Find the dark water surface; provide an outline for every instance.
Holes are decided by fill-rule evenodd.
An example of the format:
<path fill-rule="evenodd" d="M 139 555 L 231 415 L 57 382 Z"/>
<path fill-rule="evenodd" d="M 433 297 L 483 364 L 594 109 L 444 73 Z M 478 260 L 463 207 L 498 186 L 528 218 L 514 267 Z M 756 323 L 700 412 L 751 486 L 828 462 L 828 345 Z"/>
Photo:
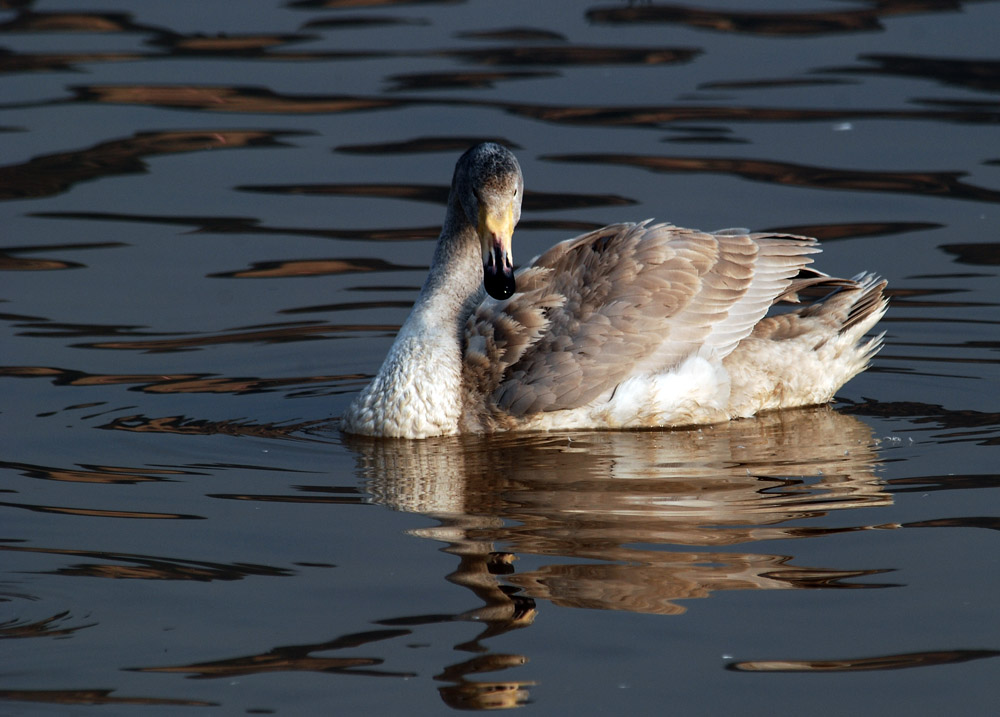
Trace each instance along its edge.
<path fill-rule="evenodd" d="M 1000 2 L 909 0 L 698 3 L 336 0 L 200 2 L 0 0 L 0 714 L 442 714 L 454 709 L 518 707 L 541 714 L 992 714 L 999 701 L 1000 451 Z M 575 433 L 397 442 L 347 439 L 329 425 L 377 368 L 425 275 L 455 159 L 472 141 L 495 138 L 517 149 L 528 189 L 514 253 L 522 262 L 558 240 L 608 222 L 653 217 L 705 229 L 734 226 L 807 232 L 825 241 L 818 267 L 839 276 L 873 269 L 890 281 L 886 345 L 872 369 L 843 388 L 835 405 L 697 430 L 626 434 Z"/>

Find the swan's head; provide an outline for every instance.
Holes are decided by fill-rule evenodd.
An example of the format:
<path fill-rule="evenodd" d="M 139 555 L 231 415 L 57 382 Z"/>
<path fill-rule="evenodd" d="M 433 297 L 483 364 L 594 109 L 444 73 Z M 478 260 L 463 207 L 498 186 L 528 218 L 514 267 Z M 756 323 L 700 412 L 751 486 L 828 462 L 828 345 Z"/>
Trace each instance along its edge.
<path fill-rule="evenodd" d="M 511 243 L 513 230 L 520 217 L 523 183 L 522 175 L 517 159 L 510 150 L 496 143 L 483 143 L 470 148 L 458 161 L 453 180 L 452 191 L 457 192 L 459 201 L 470 223 L 476 227 L 480 242 L 484 266 L 484 286 L 489 295 L 499 300 L 509 298 L 516 290 L 513 268 Z"/>

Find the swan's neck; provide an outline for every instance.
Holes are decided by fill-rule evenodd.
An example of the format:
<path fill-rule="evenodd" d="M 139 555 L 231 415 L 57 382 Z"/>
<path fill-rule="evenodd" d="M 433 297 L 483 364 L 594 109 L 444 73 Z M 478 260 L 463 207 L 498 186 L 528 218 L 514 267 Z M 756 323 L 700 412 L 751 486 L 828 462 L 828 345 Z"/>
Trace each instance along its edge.
<path fill-rule="evenodd" d="M 462 333 L 466 321 L 476 303 L 481 300 L 482 266 L 478 239 L 475 230 L 464 217 L 464 213 L 450 198 L 448 211 L 429 274 L 409 316 L 401 328 L 379 372 L 366 389 L 355 399 L 342 419 L 343 428 L 353 432 L 375 435 L 413 438 L 458 432 L 461 417 Z"/>
<path fill-rule="evenodd" d="M 483 277 L 482 261 L 476 229 L 465 219 L 464 212 L 450 203 L 445 223 L 435 249 L 430 271 L 411 313 L 403 328 L 414 322 L 423 332 L 448 332 L 458 342 L 466 319 L 474 306 L 481 300 Z"/>

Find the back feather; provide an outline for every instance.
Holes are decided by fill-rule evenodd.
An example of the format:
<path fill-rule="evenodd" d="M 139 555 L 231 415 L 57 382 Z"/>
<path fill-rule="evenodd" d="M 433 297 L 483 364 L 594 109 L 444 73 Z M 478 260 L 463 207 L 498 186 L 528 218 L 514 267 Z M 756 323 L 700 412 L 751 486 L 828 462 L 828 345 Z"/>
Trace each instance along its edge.
<path fill-rule="evenodd" d="M 792 280 L 818 250 L 813 239 L 788 235 L 748 234 L 729 229 L 715 234 L 645 223 L 612 225 L 557 244 L 517 274 L 518 293 L 503 302 L 486 298 L 469 317 L 465 333 L 465 379 L 467 391 L 491 396 L 497 410 L 518 418 L 538 412 L 577 408 L 600 397 L 630 375 L 669 369 L 699 351 L 721 361 L 750 333 L 776 299 L 788 293 Z"/>

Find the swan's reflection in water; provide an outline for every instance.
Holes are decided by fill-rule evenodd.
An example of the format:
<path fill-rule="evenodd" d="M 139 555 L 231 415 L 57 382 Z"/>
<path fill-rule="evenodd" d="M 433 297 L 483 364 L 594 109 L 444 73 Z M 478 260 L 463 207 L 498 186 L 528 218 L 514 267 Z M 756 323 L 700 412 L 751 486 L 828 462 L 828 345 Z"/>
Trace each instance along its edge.
<path fill-rule="evenodd" d="M 428 515 L 440 521 L 438 526 L 413 531 L 414 535 L 443 542 L 460 563 L 448 580 L 471 590 L 483 604 L 460 617 L 483 623 L 485 631 L 474 641 L 457 647 L 483 655 L 446 669 L 437 678 L 451 684 L 442 690 L 446 702 L 468 708 L 514 706 L 524 702 L 530 682 L 467 682 L 466 676 L 524 664 L 526 656 L 490 655 L 480 640 L 532 623 L 539 600 L 566 606 L 678 615 L 687 609 L 678 600 L 706 597 L 719 590 L 880 587 L 875 581 L 854 582 L 850 579 L 882 572 L 795 565 L 793 555 L 768 552 L 762 541 L 792 539 L 895 526 L 820 524 L 831 511 L 890 504 L 891 498 L 878 480 L 876 443 L 867 424 L 826 407 L 771 414 L 717 426 L 670 432 L 590 432 L 443 438 L 414 441 L 349 439 L 374 502 L 396 509 Z M 518 571 L 514 560 L 530 555 L 534 570 Z"/>

